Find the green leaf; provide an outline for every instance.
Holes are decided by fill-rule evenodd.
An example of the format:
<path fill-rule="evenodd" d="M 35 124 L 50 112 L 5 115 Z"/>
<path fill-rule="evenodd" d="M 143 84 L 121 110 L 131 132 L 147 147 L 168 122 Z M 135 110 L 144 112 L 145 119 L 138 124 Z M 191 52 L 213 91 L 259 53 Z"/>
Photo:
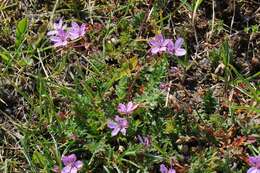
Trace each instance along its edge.
<path fill-rule="evenodd" d="M 16 43 L 15 43 L 17 48 L 20 46 L 22 42 L 27 31 L 28 25 L 28 19 L 26 18 L 24 18 L 18 22 L 16 30 Z"/>
<path fill-rule="evenodd" d="M 203 1 L 204 0 L 195 0 L 192 2 L 192 6 L 193 12 L 196 12 L 200 5 Z"/>
<path fill-rule="evenodd" d="M 175 125 L 173 121 L 171 120 L 167 120 L 166 122 L 166 126 L 164 130 L 165 135 L 166 134 L 170 134 L 175 132 Z"/>
<path fill-rule="evenodd" d="M 39 164 L 43 169 L 47 164 L 47 161 L 45 157 L 39 152 L 38 151 L 34 151 L 32 159 L 35 164 Z"/>
<path fill-rule="evenodd" d="M 18 64 L 22 67 L 26 67 L 24 66 L 30 65 L 28 66 L 32 65 L 33 61 L 32 59 L 22 59 L 18 61 Z"/>
<path fill-rule="evenodd" d="M 214 113 L 215 110 L 217 105 L 217 100 L 215 99 L 213 95 L 213 91 L 209 89 L 209 91 L 208 89 L 203 97 L 203 105 L 205 113 L 210 114 Z"/>
<path fill-rule="evenodd" d="M 191 4 L 186 1 L 188 0 L 181 0 L 182 5 L 183 3 L 191 12 L 193 9 L 193 8 Z"/>
<path fill-rule="evenodd" d="M 1 58 L 3 62 L 8 63 L 11 58 L 11 56 L 5 53 L 0 53 L 0 60 Z"/>

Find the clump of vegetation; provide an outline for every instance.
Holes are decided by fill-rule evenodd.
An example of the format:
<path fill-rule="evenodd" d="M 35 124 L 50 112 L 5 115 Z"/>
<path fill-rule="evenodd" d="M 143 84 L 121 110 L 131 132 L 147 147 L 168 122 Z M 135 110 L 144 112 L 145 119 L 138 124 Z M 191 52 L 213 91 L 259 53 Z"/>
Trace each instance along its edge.
<path fill-rule="evenodd" d="M 260 171 L 259 124 L 259 93 L 258 88 L 259 46 L 257 42 L 258 21 L 255 2 L 248 3 L 244 1 L 231 3 L 223 0 L 215 1 L 194 0 L 190 2 L 185 0 L 177 1 L 95 1 L 36 1 L 13 1 L 3 1 L 0 5 L 1 18 L 0 61 L 0 172 L 47 172 L 66 173 L 89 172 L 97 173 L 104 172 L 159 172 L 163 173 L 244 172 L 252 173 Z"/>
<path fill-rule="evenodd" d="M 217 102 L 215 98 L 213 96 L 213 92 L 212 90 L 208 90 L 208 92 L 207 90 L 203 98 L 203 104 L 204 110 L 207 114 L 211 114 L 214 113 L 215 109 L 216 111 Z"/>

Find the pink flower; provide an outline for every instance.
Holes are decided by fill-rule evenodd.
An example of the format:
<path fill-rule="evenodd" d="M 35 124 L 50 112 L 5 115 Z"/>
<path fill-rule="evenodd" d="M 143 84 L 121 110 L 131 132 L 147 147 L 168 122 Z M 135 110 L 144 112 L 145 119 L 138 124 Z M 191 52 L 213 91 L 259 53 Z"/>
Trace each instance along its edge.
<path fill-rule="evenodd" d="M 81 26 L 76 23 L 77 22 L 72 22 L 71 27 L 69 31 L 69 38 L 72 40 L 79 38 L 84 36 L 86 32 L 86 26 L 87 25 L 83 24 Z"/>
<path fill-rule="evenodd" d="M 126 104 L 120 103 L 119 104 L 117 108 L 117 109 L 119 113 L 128 115 L 132 113 L 133 113 L 133 112 L 138 106 L 138 104 L 134 104 L 133 102 L 130 102 Z"/>
<path fill-rule="evenodd" d="M 179 68 L 177 67 L 171 67 L 169 71 L 170 73 L 177 74 L 181 72 Z"/>
<path fill-rule="evenodd" d="M 65 30 L 66 29 L 66 25 L 63 25 L 63 21 L 61 18 L 58 22 L 53 24 L 53 30 L 48 32 L 47 34 L 48 36 L 53 35 L 59 34 L 58 33 L 58 31 L 61 30 Z"/>
<path fill-rule="evenodd" d="M 128 127 L 128 123 L 127 119 L 119 117 L 117 114 L 114 119 L 116 121 L 109 121 L 108 124 L 108 128 L 113 129 L 112 133 L 111 134 L 112 136 L 116 136 L 120 131 L 123 135 L 126 135 L 126 130 Z"/>
<path fill-rule="evenodd" d="M 159 34 L 155 36 L 154 39 L 153 38 L 150 42 L 149 40 L 149 44 L 151 47 L 151 52 L 153 55 L 158 53 L 167 52 L 168 52 L 167 45 L 172 41 L 169 39 L 164 39 L 163 35 L 161 34 Z"/>
<path fill-rule="evenodd" d="M 163 164 L 161 164 L 160 167 L 160 172 L 163 173 L 176 173 L 176 171 L 172 168 L 172 164 L 170 169 L 169 169 Z"/>
<path fill-rule="evenodd" d="M 77 171 L 81 169 L 83 166 L 83 162 L 78 160 L 77 159 L 75 154 L 70 154 L 72 155 L 64 156 L 62 157 L 62 161 L 65 166 L 62 170 L 61 173 L 77 173 Z"/>
<path fill-rule="evenodd" d="M 67 32 L 63 31 L 65 30 L 59 29 L 58 29 L 56 34 L 55 36 L 51 36 L 50 39 L 54 44 L 54 47 L 66 46 L 68 43 L 68 36 Z"/>
<path fill-rule="evenodd" d="M 160 83 L 159 88 L 161 89 L 159 90 L 166 91 L 172 86 L 168 83 Z"/>
<path fill-rule="evenodd" d="M 249 163 L 252 167 L 246 172 L 249 173 L 260 173 L 260 156 L 256 156 L 254 157 L 249 157 L 248 159 Z"/>
<path fill-rule="evenodd" d="M 141 145 L 142 143 L 145 147 L 149 147 L 151 144 L 151 137 L 150 136 L 144 137 L 143 137 L 139 135 L 137 137 Z"/>
<path fill-rule="evenodd" d="M 169 40 L 171 41 L 167 44 L 167 49 L 170 54 L 173 54 L 177 56 L 182 56 L 186 54 L 186 50 L 182 48 L 181 47 L 184 41 L 183 38 L 178 38 L 175 42 L 174 44 L 173 41 Z"/>

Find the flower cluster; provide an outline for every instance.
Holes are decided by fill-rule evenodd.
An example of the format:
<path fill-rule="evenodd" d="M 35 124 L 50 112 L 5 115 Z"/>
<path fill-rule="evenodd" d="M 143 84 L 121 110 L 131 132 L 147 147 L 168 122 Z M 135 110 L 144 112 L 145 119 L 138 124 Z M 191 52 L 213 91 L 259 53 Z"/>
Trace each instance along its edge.
<path fill-rule="evenodd" d="M 150 136 L 146 136 L 145 138 L 145 136 L 143 137 L 139 135 L 137 137 L 139 141 L 139 143 L 144 145 L 145 147 L 149 147 L 151 144 L 151 137 Z"/>
<path fill-rule="evenodd" d="M 128 115 L 132 114 L 134 110 L 138 107 L 138 104 L 134 104 L 133 102 L 130 102 L 126 104 L 119 103 L 118 107 L 117 109 L 120 114 L 124 114 Z"/>
<path fill-rule="evenodd" d="M 114 121 L 108 121 L 108 128 L 113 129 L 111 135 L 114 136 L 115 136 L 120 132 L 124 135 L 126 135 L 126 130 L 128 127 L 128 122 L 126 118 L 122 118 L 117 115 L 116 115 L 114 119 Z M 118 112 L 121 114 L 129 115 L 132 114 L 134 110 L 138 107 L 138 104 L 134 104 L 133 102 L 130 102 L 126 104 L 120 103 L 117 108 Z"/>
<path fill-rule="evenodd" d="M 58 165 L 54 166 L 53 171 L 57 173 L 77 173 L 77 171 L 79 171 L 83 166 L 83 162 L 79 160 L 78 161 L 75 154 L 70 154 L 72 155 L 64 156 L 61 158 L 62 162 L 63 163 L 65 167 L 60 171 L 59 167 L 57 166 Z"/>
<path fill-rule="evenodd" d="M 164 164 L 161 164 L 160 167 L 160 172 L 163 173 L 176 173 L 175 169 L 171 167 L 174 165 L 170 165 L 172 166 L 168 169 Z"/>
<path fill-rule="evenodd" d="M 79 25 L 78 23 L 74 22 L 71 23 L 71 27 L 69 28 L 68 29 L 66 24 L 63 24 L 63 20 L 61 18 L 58 22 L 53 24 L 53 30 L 49 31 L 47 34 L 49 37 L 50 35 L 50 39 L 53 43 L 55 48 L 56 47 L 66 46 L 68 43 L 68 42 L 79 38 L 84 36 L 86 32 L 86 26 L 85 24 Z"/>
<path fill-rule="evenodd" d="M 249 163 L 251 166 L 251 168 L 246 172 L 249 173 L 260 173 L 260 156 L 254 156 L 256 157 L 252 156 L 248 158 Z"/>
<path fill-rule="evenodd" d="M 126 135 L 126 130 L 128 127 L 128 123 L 127 119 L 119 117 L 117 114 L 114 119 L 114 121 L 110 121 L 108 122 L 108 126 L 110 129 L 114 129 L 113 130 L 111 134 L 112 136 L 116 136 L 120 131 L 123 135 Z"/>
<path fill-rule="evenodd" d="M 183 38 L 177 38 L 177 39 L 174 43 L 172 39 L 165 39 L 162 34 L 157 34 L 153 39 L 149 41 L 149 44 L 151 48 L 151 50 L 150 50 L 153 55 L 164 52 L 168 53 L 172 55 L 173 54 L 177 56 L 182 56 L 186 54 L 186 50 L 182 48 L 181 48 L 184 42 Z"/>

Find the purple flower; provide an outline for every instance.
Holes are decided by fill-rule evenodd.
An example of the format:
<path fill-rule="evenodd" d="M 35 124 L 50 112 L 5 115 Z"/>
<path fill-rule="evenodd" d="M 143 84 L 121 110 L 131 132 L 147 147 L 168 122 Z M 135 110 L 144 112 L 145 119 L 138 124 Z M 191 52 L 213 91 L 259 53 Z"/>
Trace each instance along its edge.
<path fill-rule="evenodd" d="M 246 172 L 249 173 L 260 173 L 260 156 L 257 156 L 253 157 L 249 157 L 249 160 L 248 158 L 249 163 L 252 167 Z"/>
<path fill-rule="evenodd" d="M 153 38 L 150 42 L 149 40 L 149 44 L 151 47 L 151 52 L 153 55 L 158 53 L 167 52 L 168 48 L 167 50 L 167 45 L 171 42 L 173 42 L 169 39 L 164 39 L 163 35 L 161 34 L 159 34 L 155 36 L 154 39 Z"/>
<path fill-rule="evenodd" d="M 123 135 L 126 135 L 126 128 L 128 128 L 128 123 L 127 119 L 119 117 L 117 114 L 114 119 L 116 121 L 109 121 L 108 124 L 108 128 L 113 129 L 112 133 L 111 134 L 112 136 L 116 136 L 120 131 Z"/>
<path fill-rule="evenodd" d="M 54 41 L 54 47 L 65 46 L 68 44 L 68 36 L 67 32 L 63 31 L 65 30 L 59 29 L 58 29 L 56 34 L 55 36 L 51 36 L 50 39 L 53 43 Z"/>
<path fill-rule="evenodd" d="M 83 37 L 85 35 L 86 31 L 86 26 L 87 25 L 83 24 L 81 26 L 76 23 L 77 22 L 72 22 L 71 27 L 69 31 L 69 36 L 71 40 L 78 39 L 76 38 Z"/>
<path fill-rule="evenodd" d="M 176 173 L 176 171 L 172 168 L 172 164 L 170 169 L 169 169 L 163 164 L 161 164 L 160 167 L 160 172 L 163 173 Z"/>
<path fill-rule="evenodd" d="M 149 137 L 143 137 L 139 135 L 137 137 L 140 143 L 141 145 L 142 143 L 145 147 L 149 147 L 151 144 L 151 137 L 147 136 Z"/>
<path fill-rule="evenodd" d="M 171 41 L 167 44 L 167 49 L 170 54 L 173 54 L 177 56 L 182 56 L 186 54 L 186 50 L 182 48 L 181 47 L 184 41 L 183 38 L 178 38 L 175 42 L 174 44 L 173 41 L 169 40 Z"/>
<path fill-rule="evenodd" d="M 77 171 L 81 169 L 83 166 L 83 162 L 78 160 L 77 159 L 75 154 L 70 154 L 72 155 L 64 156 L 62 157 L 62 161 L 65 166 L 62 170 L 61 173 L 77 173 Z"/>
<path fill-rule="evenodd" d="M 138 106 L 138 104 L 134 104 L 133 102 L 129 102 L 126 104 L 119 103 L 118 107 L 117 108 L 117 109 L 119 113 L 128 115 L 132 113 L 133 113 L 133 112 Z"/>
<path fill-rule="evenodd" d="M 177 67 L 171 67 L 169 71 L 169 72 L 174 74 L 179 73 L 180 73 L 180 69 Z"/>
<path fill-rule="evenodd" d="M 170 88 L 171 85 L 168 83 L 160 83 L 159 88 L 161 89 L 159 90 L 166 91 Z"/>
<path fill-rule="evenodd" d="M 58 33 L 58 31 L 61 30 L 65 30 L 66 29 L 66 25 L 63 25 L 63 21 L 61 18 L 58 22 L 53 24 L 53 28 L 54 30 L 48 32 L 47 34 L 48 36 L 53 35 L 59 34 Z"/>

